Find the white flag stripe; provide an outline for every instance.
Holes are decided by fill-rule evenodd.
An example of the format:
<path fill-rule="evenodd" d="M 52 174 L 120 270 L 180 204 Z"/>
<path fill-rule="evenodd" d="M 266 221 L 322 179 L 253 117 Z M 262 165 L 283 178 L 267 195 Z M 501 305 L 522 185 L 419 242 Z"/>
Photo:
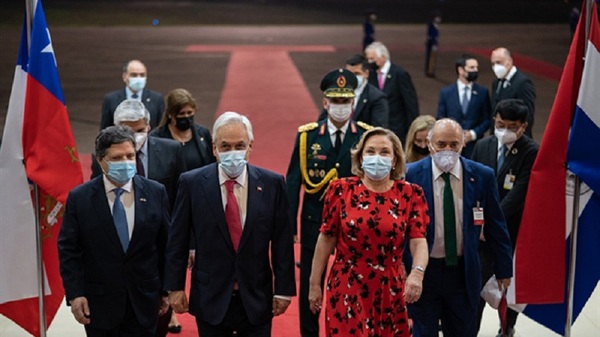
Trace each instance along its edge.
<path fill-rule="evenodd" d="M 590 41 L 588 41 L 588 47 L 586 55 L 585 65 L 588 65 L 583 72 L 577 104 L 595 124 L 596 126 L 600 128 L 600 100 L 599 96 L 600 90 L 600 67 L 590 65 L 600 65 L 600 53 L 594 44 Z"/>

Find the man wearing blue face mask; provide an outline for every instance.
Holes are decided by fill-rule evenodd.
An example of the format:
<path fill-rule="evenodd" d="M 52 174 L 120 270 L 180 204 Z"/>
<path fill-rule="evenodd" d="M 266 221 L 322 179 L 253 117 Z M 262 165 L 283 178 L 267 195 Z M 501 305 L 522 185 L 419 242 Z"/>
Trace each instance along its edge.
<path fill-rule="evenodd" d="M 502 210 L 505 216 L 513 250 L 516 242 L 525 203 L 530 174 L 539 149 L 538 144 L 533 140 L 524 134 L 527 127 L 528 108 L 523 101 L 516 99 L 507 99 L 499 102 L 496 107 L 494 120 L 495 128 L 494 134 L 483 139 L 476 144 L 472 159 L 496 170 L 496 181 L 499 192 Z M 479 253 L 482 264 L 482 279 L 484 283 L 492 276 L 494 268 L 493 255 L 486 241 L 480 243 Z M 515 333 L 514 327 L 519 313 L 509 308 L 507 312 L 506 328 L 505 335 L 512 337 Z M 478 326 L 481 320 L 486 301 L 480 300 L 478 315 Z"/>
<path fill-rule="evenodd" d="M 372 127 L 362 122 L 356 122 L 351 119 L 353 101 L 357 84 L 357 78 L 350 70 L 340 68 L 328 72 L 321 81 L 320 88 L 323 93 L 323 107 L 327 112 L 327 118 L 321 121 L 300 126 L 286 176 L 287 191 L 290 202 L 290 217 L 295 230 L 297 227 L 301 190 L 304 189 L 300 219 L 301 224 L 300 229 L 301 256 L 300 263 L 300 329 L 302 337 L 319 337 L 319 315 L 312 312 L 308 301 L 309 285 L 313 257 L 321 223 L 321 217 L 323 209 L 323 196 L 330 182 L 338 178 L 352 176 L 350 150 L 357 143 L 364 132 Z"/>
<path fill-rule="evenodd" d="M 114 124 L 113 115 L 118 105 L 123 101 L 127 99 L 134 99 L 142 102 L 150 114 L 150 124 L 151 128 L 156 128 L 160 122 L 165 109 L 165 104 L 161 93 L 146 88 L 147 79 L 148 74 L 145 66 L 140 60 L 129 60 L 123 67 L 122 78 L 125 85 L 125 88 L 111 92 L 105 95 L 102 107 L 101 115 L 100 130 L 105 128 Z"/>
<path fill-rule="evenodd" d="M 67 302 L 76 320 L 85 326 L 87 336 L 137 336 L 154 337 L 158 318 L 168 310 L 168 301 L 162 292 L 164 260 L 169 220 L 167 193 L 161 184 L 136 175 L 134 132 L 129 127 L 112 126 L 101 131 L 96 140 L 96 158 L 102 170 L 103 174 L 73 189 L 68 197 L 58 241 L 61 274 Z"/>
<path fill-rule="evenodd" d="M 444 337 L 476 337 L 476 319 L 481 287 L 481 268 L 478 252 L 481 233 L 485 235 L 485 239 L 492 252 L 495 265 L 494 272 L 501 290 L 506 290 L 510 283 L 512 275 L 512 262 L 511 245 L 504 217 L 500 205 L 494 172 L 490 168 L 460 156 L 460 152 L 464 144 L 463 137 L 463 130 L 457 122 L 451 119 L 442 119 L 437 121 L 429 133 L 428 139 L 431 156 L 408 165 L 406 180 L 419 185 L 423 188 L 429 207 L 430 225 L 427 232 L 427 240 L 429 248 L 429 264 L 424 276 L 422 295 L 418 301 L 408 306 L 410 316 L 413 320 L 413 332 L 415 337 L 438 337 L 438 323 L 440 318 Z"/>
<path fill-rule="evenodd" d="M 287 214 L 288 206 L 284 179 L 281 175 L 248 164 L 253 138 L 252 126 L 247 118 L 234 112 L 225 112 L 215 122 L 213 128 L 213 152 L 219 161 L 188 172 L 181 175 L 167 251 L 166 276 L 165 290 L 169 292 L 169 301 L 175 312 L 180 313 L 188 311 L 196 317 L 199 335 L 203 337 L 231 336 L 235 333 L 240 337 L 267 337 L 271 335 L 272 318 L 285 312 L 295 294 L 293 231 Z M 184 291 L 190 234 L 196 248 L 195 260 L 192 269 L 191 291 L 189 304 Z"/>

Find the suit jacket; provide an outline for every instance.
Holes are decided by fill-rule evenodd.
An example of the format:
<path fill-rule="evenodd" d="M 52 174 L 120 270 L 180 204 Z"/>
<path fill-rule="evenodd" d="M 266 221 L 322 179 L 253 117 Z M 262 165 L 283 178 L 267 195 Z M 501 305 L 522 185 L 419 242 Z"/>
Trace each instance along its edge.
<path fill-rule="evenodd" d="M 511 149 L 506 155 L 503 165 L 498 173 L 496 178 L 500 199 L 501 207 L 505 217 L 513 248 L 515 244 L 523 212 L 531 170 L 539 148 L 538 144 L 530 138 L 526 136 L 521 136 L 513 145 Z M 498 144 L 497 138 L 492 135 L 483 139 L 476 144 L 471 159 L 490 167 L 496 172 L 497 166 Z M 511 189 L 505 188 L 505 180 L 508 174 L 514 175 L 514 181 Z"/>
<path fill-rule="evenodd" d="M 463 212 L 462 216 L 463 222 L 463 255 L 465 266 L 465 278 L 468 302 L 473 306 L 477 305 L 480 296 L 481 282 L 481 269 L 478 251 L 480 234 L 482 227 L 474 225 L 473 218 L 473 208 L 479 206 L 483 208 L 485 222 L 483 229 L 487 242 L 494 254 L 495 262 L 495 274 L 498 279 L 512 278 L 512 262 L 511 245 L 506 226 L 505 220 L 500 207 L 494 172 L 488 167 L 461 157 L 461 161 L 463 168 Z M 427 233 L 427 240 L 430 252 L 433 246 L 435 231 L 435 215 L 432 168 L 432 158 L 428 157 L 414 163 L 408 164 L 406 176 L 407 181 L 418 184 L 423 188 L 429 207 L 430 224 Z"/>
<path fill-rule="evenodd" d="M 147 137 L 147 151 L 148 149 L 147 160 L 148 166 L 146 174 L 147 178 L 161 183 L 166 189 L 169 202 L 169 211 L 172 210 L 176 196 L 179 177 L 181 173 L 187 171 L 182 150 L 180 144 L 172 140 L 153 137 Z M 92 170 L 91 179 L 103 174 L 100 166 L 97 162 L 94 154 L 92 154 Z"/>
<path fill-rule="evenodd" d="M 388 128 L 394 132 L 399 137 L 403 144 L 405 143 L 406 135 L 410 126 L 413 121 L 419 114 L 419 109 L 417 95 L 409 73 L 401 67 L 392 63 L 385 79 L 383 91 L 387 96 L 389 112 L 389 117 Z M 369 77 L 369 83 L 378 88 L 377 72 L 371 71 Z"/>
<path fill-rule="evenodd" d="M 339 178 L 351 176 L 351 156 L 350 151 L 358 142 L 365 130 L 352 120 L 349 125 L 340 150 L 337 157 L 327 129 L 328 120 L 324 120 L 314 124 L 312 129 L 307 131 L 307 171 L 312 183 L 319 183 L 330 169 L 336 168 Z M 323 207 L 322 197 L 327 185 L 318 192 L 314 194 L 304 193 L 302 204 L 301 219 L 301 243 L 303 247 L 314 250 L 319 232 Z M 299 148 L 301 131 L 297 136 L 294 148 L 286 176 L 287 192 L 290 205 L 290 217 L 294 229 L 296 229 L 301 187 L 305 183 L 301 173 L 300 164 L 300 153 Z"/>
<path fill-rule="evenodd" d="M 162 95 L 158 92 L 144 88 L 141 100 L 150 114 L 150 125 L 153 129 L 158 126 L 162 118 L 165 108 L 165 104 Z M 118 105 L 127 98 L 125 88 L 106 94 L 102 106 L 100 129 L 101 130 L 109 126 L 114 125 L 114 113 Z"/>
<path fill-rule="evenodd" d="M 192 232 L 196 247 L 195 262 L 191 272 L 190 311 L 196 318 L 213 325 L 221 323 L 230 304 L 234 280 L 238 281 L 240 296 L 249 322 L 256 325 L 265 323 L 272 319 L 272 307 L 273 295 L 295 296 L 295 281 L 293 235 L 287 212 L 288 206 L 283 176 L 248 164 L 248 193 L 245 223 L 237 254 L 232 245 L 223 207 L 218 175 L 218 165 L 214 163 L 182 174 L 168 242 L 165 290 L 184 290 L 189 239 Z"/>
<path fill-rule="evenodd" d="M 200 160 L 202 164 L 199 167 L 215 162 L 216 160 L 212 150 L 212 140 L 210 132 L 207 128 L 199 124 L 194 124 L 190 127 L 192 127 L 193 140 L 196 145 L 199 152 Z M 150 133 L 150 137 L 156 137 L 170 139 L 174 139 L 167 125 L 160 126 L 162 127 L 157 128 Z M 190 165 L 187 165 L 187 169 L 190 170 L 198 167 L 190 167 Z"/>
<path fill-rule="evenodd" d="M 387 128 L 389 119 L 389 112 L 386 95 L 376 87 L 368 83 L 367 84 L 359 97 L 356 97 L 357 103 L 352 115 L 352 120 L 365 122 L 369 125 Z M 318 119 L 320 121 L 327 118 L 327 111 L 323 108 Z"/>
<path fill-rule="evenodd" d="M 58 247 L 60 262 L 60 269 L 67 301 L 82 296 L 86 297 L 90 307 L 92 327 L 103 329 L 113 329 L 121 323 L 126 311 L 126 303 L 128 298 L 138 320 L 142 326 L 148 327 L 156 325 L 160 301 L 169 218 L 166 190 L 162 185 L 139 176 L 133 177 L 133 186 L 135 197 L 135 223 L 128 250 L 123 252 L 106 195 L 103 178 L 99 176 L 75 188 L 69 193 L 58 240 Z"/>
<path fill-rule="evenodd" d="M 529 109 L 529 113 L 527 119 L 528 125 L 525 134 L 532 138 L 532 128 L 534 123 L 535 103 L 536 95 L 534 86 L 531 80 L 524 74 L 521 71 L 517 70 L 505 88 L 499 89 L 500 80 L 496 78 L 492 84 L 491 96 L 492 110 L 493 112 L 498 102 L 504 99 L 512 98 L 521 99 Z"/>
<path fill-rule="evenodd" d="M 474 130 L 477 135 L 477 139 L 481 139 L 490 126 L 491 118 L 491 110 L 488 90 L 476 83 L 473 83 L 471 94 L 471 99 L 467 108 L 466 114 L 463 113 L 459 95 L 464 94 L 458 92 L 458 85 L 455 83 L 441 88 L 439 99 L 436 119 L 449 118 L 456 120 L 464 130 Z M 463 151 L 463 156 L 469 158 L 475 145 L 475 140 L 468 143 Z"/>

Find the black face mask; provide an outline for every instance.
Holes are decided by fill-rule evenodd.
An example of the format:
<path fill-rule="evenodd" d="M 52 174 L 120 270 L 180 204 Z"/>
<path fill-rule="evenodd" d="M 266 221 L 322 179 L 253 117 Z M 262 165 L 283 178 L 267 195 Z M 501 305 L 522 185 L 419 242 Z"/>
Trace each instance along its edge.
<path fill-rule="evenodd" d="M 193 116 L 189 117 L 183 117 L 175 118 L 175 119 L 176 125 L 175 123 L 176 128 L 182 131 L 185 131 L 189 129 L 193 123 Z"/>
<path fill-rule="evenodd" d="M 430 153 L 428 146 L 423 147 L 417 146 L 415 143 L 413 147 L 413 148 L 416 153 L 420 155 L 429 155 Z"/>
<path fill-rule="evenodd" d="M 369 66 L 375 71 L 377 71 L 379 68 L 379 66 L 374 62 L 369 62 Z"/>
<path fill-rule="evenodd" d="M 467 72 L 466 79 L 469 82 L 473 82 L 477 80 L 478 76 L 478 72 L 477 71 L 473 71 L 471 72 Z"/>

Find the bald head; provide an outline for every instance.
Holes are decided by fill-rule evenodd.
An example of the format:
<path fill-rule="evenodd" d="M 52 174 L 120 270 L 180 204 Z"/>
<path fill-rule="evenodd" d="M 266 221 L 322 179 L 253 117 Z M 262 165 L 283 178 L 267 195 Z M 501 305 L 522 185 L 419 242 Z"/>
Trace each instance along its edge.
<path fill-rule="evenodd" d="M 464 144 L 463 137 L 463 128 L 453 119 L 444 118 L 437 121 L 429 132 L 428 138 L 429 144 L 433 151 L 431 152 L 447 151 L 451 151 L 460 153 Z"/>

